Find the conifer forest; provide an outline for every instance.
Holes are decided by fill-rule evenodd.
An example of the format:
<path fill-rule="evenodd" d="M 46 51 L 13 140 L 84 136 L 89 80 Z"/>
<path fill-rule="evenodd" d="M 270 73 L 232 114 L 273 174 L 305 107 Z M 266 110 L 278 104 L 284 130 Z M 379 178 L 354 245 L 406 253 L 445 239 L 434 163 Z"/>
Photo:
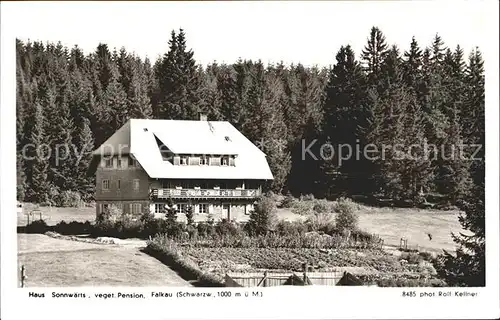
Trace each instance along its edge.
<path fill-rule="evenodd" d="M 68 190 L 79 192 L 84 200 L 92 200 L 95 181 L 87 173 L 92 151 L 105 141 L 130 118 L 181 119 L 197 120 L 199 112 L 205 112 L 211 121 L 227 120 L 265 152 L 275 179 L 266 187 L 273 192 L 297 196 L 308 194 L 324 198 L 363 196 L 377 196 L 414 202 L 423 195 L 436 194 L 455 204 L 478 193 L 484 198 L 484 158 L 485 126 L 484 70 L 482 54 L 478 48 L 466 53 L 459 45 L 450 49 L 437 33 L 432 43 L 419 43 L 416 38 L 408 39 L 408 47 L 402 48 L 392 45 L 379 28 L 367 30 L 366 44 L 361 52 L 354 52 L 348 42 L 333 53 L 330 67 L 307 66 L 300 64 L 287 65 L 240 59 L 231 64 L 213 63 L 203 66 L 196 63 L 196 48 L 189 48 L 188 35 L 182 29 L 172 31 L 163 55 L 155 61 L 141 58 L 123 48 L 110 48 L 104 43 L 98 44 L 94 52 L 86 54 L 76 45 L 70 48 L 58 43 L 16 41 L 17 79 L 17 200 L 41 203 L 50 202 L 53 195 Z M 369 145 L 400 146 L 386 151 L 383 158 L 338 157 L 341 145 L 362 149 Z M 46 145 L 44 152 L 37 152 L 32 145 Z M 436 146 L 429 150 L 416 146 Z M 459 157 L 457 146 L 464 146 Z M 58 151 L 58 158 L 47 155 Z"/>

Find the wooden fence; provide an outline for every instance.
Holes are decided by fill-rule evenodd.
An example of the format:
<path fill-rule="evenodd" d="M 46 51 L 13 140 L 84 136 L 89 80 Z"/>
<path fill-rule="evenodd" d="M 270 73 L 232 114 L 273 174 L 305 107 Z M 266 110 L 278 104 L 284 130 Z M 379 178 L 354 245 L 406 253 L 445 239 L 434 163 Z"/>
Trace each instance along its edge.
<path fill-rule="evenodd" d="M 336 286 L 340 279 L 348 272 L 351 274 L 362 273 L 366 273 L 363 268 L 334 268 L 337 270 L 325 272 L 308 272 L 306 267 L 303 272 L 271 272 L 267 271 L 261 272 L 249 272 L 229 273 L 225 275 L 225 283 L 227 287 L 262 287 L 279 286 L 287 284 L 306 285 Z"/>

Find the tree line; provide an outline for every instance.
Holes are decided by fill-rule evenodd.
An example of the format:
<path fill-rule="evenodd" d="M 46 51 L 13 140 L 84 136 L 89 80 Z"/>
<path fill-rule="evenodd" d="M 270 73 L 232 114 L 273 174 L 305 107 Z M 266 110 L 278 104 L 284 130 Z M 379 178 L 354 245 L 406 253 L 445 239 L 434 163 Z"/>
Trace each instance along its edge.
<path fill-rule="evenodd" d="M 367 195 L 414 200 L 423 194 L 434 193 L 442 195 L 452 203 L 460 201 L 472 187 L 484 182 L 484 161 L 470 161 L 467 157 L 483 158 L 484 146 L 477 152 L 471 145 L 484 145 L 484 70 L 481 52 L 476 48 L 465 58 L 462 47 L 448 48 L 438 34 L 429 46 L 422 47 L 415 38 L 410 39 L 408 49 L 403 51 L 395 45 L 390 45 L 380 29 L 373 26 L 358 60 L 350 45 L 341 46 L 329 68 L 307 67 L 301 64 L 265 64 L 261 61 L 239 60 L 231 64 L 212 63 L 202 67 L 195 62 L 193 50 L 188 48 L 184 30 L 172 31 L 167 52 L 153 63 L 121 48 L 112 50 L 105 44 L 99 44 L 94 52 L 85 55 L 79 47 L 68 48 L 58 43 L 26 42 L 17 40 L 17 133 L 18 199 L 36 202 L 49 202 L 52 195 L 65 190 L 77 191 L 86 199 L 92 199 L 95 181 L 85 174 L 90 162 L 90 152 L 106 140 L 130 118 L 183 119 L 196 119 L 199 112 L 205 112 L 210 120 L 227 120 L 266 152 L 275 179 L 266 187 L 276 192 L 313 195 L 320 197 Z M 400 146 L 399 150 L 387 149 L 383 158 L 351 157 L 339 158 L 340 145 L 365 150 L 370 146 Z M 463 146 L 466 157 L 457 156 L 457 146 Z M 48 145 L 37 152 L 32 146 Z M 424 144 L 438 147 L 425 150 Z"/>

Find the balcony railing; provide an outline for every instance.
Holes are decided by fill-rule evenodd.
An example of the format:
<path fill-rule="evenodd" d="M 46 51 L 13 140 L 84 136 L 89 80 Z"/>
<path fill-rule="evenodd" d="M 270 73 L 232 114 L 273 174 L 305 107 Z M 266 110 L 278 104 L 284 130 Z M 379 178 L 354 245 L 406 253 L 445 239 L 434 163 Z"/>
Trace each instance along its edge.
<path fill-rule="evenodd" d="M 153 189 L 151 194 L 153 198 L 196 198 L 253 198 L 257 197 L 261 195 L 261 191 L 258 189 Z"/>

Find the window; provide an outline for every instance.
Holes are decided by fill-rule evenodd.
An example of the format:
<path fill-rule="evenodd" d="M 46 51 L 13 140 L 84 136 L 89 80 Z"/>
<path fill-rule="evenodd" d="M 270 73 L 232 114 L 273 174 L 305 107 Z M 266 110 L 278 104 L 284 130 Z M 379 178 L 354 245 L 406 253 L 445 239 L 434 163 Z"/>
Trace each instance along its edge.
<path fill-rule="evenodd" d="M 203 214 L 209 213 L 208 212 L 208 205 L 206 204 L 199 204 L 198 207 L 198 213 Z"/>
<path fill-rule="evenodd" d="M 113 159 L 112 157 L 110 158 L 106 158 L 105 161 L 105 166 L 106 168 L 110 168 L 113 167 Z"/>
<path fill-rule="evenodd" d="M 120 156 L 118 156 L 117 159 L 117 167 L 120 168 L 122 167 L 122 160 Z"/>
<path fill-rule="evenodd" d="M 128 164 L 130 167 L 134 167 L 137 166 L 137 162 L 131 155 L 128 159 Z"/>
<path fill-rule="evenodd" d="M 109 210 L 109 204 L 102 204 L 102 213 L 107 213 Z"/>
<path fill-rule="evenodd" d="M 183 165 L 187 165 L 188 161 L 188 157 L 184 156 L 181 156 L 180 159 L 180 164 Z"/>
<path fill-rule="evenodd" d="M 102 189 L 105 190 L 109 190 L 109 180 L 105 179 L 106 180 L 102 180 Z"/>
<path fill-rule="evenodd" d="M 140 184 L 140 180 L 138 179 L 133 179 L 133 189 L 134 191 L 138 191 L 139 189 Z"/>
<path fill-rule="evenodd" d="M 161 203 L 155 203 L 154 212 L 157 213 L 164 213 L 164 211 L 165 205 Z"/>
<path fill-rule="evenodd" d="M 178 212 L 181 213 L 185 214 L 187 211 L 187 204 L 179 204 L 178 207 Z"/>
<path fill-rule="evenodd" d="M 142 208 L 141 204 L 139 203 L 130 203 L 129 206 L 129 210 L 131 214 L 141 214 Z"/>
<path fill-rule="evenodd" d="M 223 156 L 222 158 L 221 156 L 221 165 L 223 166 L 227 166 L 229 161 L 228 162 L 228 158 L 227 156 Z"/>
<path fill-rule="evenodd" d="M 121 186 L 121 180 L 117 180 L 117 189 L 120 190 Z"/>
<path fill-rule="evenodd" d="M 204 156 L 202 156 L 198 159 L 200 160 L 199 164 L 202 165 L 208 165 L 208 158 Z"/>

